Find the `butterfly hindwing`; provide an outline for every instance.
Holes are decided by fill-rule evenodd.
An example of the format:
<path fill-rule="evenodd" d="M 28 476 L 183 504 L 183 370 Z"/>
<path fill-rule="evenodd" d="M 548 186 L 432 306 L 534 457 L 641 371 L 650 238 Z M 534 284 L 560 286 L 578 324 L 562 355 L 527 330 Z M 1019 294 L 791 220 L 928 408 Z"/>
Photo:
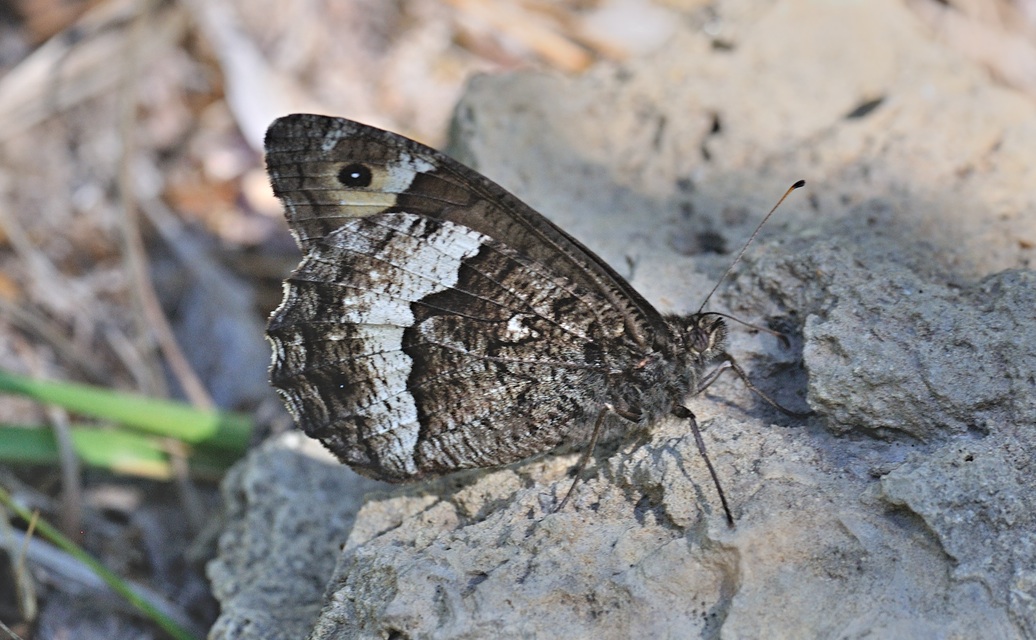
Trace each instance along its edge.
<path fill-rule="evenodd" d="M 301 427 L 363 474 L 398 482 L 465 468 L 501 465 L 553 448 L 600 406 L 606 374 L 622 364 L 593 346 L 622 335 L 622 317 L 603 300 L 499 242 L 461 225 L 412 213 L 383 213 L 347 220 L 323 238 L 309 242 L 307 256 L 287 282 L 285 300 L 271 318 L 268 331 L 275 353 L 271 376 Z"/>

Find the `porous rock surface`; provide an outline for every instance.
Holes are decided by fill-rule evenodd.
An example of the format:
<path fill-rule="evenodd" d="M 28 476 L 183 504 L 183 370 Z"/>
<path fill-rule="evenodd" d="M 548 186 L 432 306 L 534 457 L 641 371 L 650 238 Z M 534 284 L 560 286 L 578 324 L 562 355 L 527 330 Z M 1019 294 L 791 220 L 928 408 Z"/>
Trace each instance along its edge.
<path fill-rule="evenodd" d="M 798 420 L 773 411 L 730 375 L 690 401 L 738 522 L 729 529 L 687 426 L 672 418 L 600 445 L 568 507 L 555 513 L 579 450 L 402 489 L 369 483 L 347 469 L 303 454 L 295 436 L 268 443 L 227 480 L 232 518 L 211 573 L 225 612 L 210 637 L 316 638 L 649 637 L 1036 637 L 1036 274 L 1029 269 L 1036 233 L 1036 105 L 994 83 L 982 70 L 932 42 L 905 9 L 891 0 L 857 3 L 789 0 L 777 2 L 718 2 L 723 43 L 690 25 L 658 53 L 622 67 L 603 66 L 577 79 L 531 74 L 478 78 L 457 111 L 453 152 L 541 210 L 612 263 L 662 311 L 694 312 L 772 201 L 795 179 L 807 178 L 807 191 L 792 195 L 708 306 L 790 334 L 790 349 L 768 335 L 733 326 L 729 348 L 760 388 L 793 409 L 813 408 L 815 416 Z"/>

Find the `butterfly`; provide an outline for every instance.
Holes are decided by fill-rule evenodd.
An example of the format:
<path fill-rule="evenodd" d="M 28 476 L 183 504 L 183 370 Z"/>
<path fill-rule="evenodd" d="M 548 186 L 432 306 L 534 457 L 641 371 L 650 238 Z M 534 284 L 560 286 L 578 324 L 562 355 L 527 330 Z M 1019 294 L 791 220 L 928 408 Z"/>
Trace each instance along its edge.
<path fill-rule="evenodd" d="M 554 449 L 576 434 L 591 432 L 578 469 L 587 463 L 609 413 L 643 426 L 671 414 L 688 421 L 704 454 L 694 414 L 682 404 L 688 395 L 701 392 L 732 359 L 724 351 L 727 328 L 720 314 L 704 312 L 681 316 L 661 314 L 606 262 L 555 224 L 482 175 L 439 152 L 401 136 L 341 118 L 299 114 L 276 119 L 265 136 L 266 162 L 274 193 L 283 203 L 289 227 L 304 257 L 285 283 L 283 301 L 269 319 L 267 334 L 273 350 L 270 378 L 300 428 L 362 475 L 391 482 L 406 482 L 467 469 L 505 465 Z M 733 519 L 720 489 L 728 522 Z"/>

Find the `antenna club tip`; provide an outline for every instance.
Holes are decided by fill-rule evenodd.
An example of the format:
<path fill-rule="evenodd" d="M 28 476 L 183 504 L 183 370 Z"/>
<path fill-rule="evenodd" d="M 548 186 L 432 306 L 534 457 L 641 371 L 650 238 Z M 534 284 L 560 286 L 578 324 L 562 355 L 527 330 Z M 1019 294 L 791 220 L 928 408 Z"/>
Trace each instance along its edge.
<path fill-rule="evenodd" d="M 802 179 L 800 179 L 792 185 L 792 189 L 796 189 L 804 187 L 806 183 L 806 181 Z"/>

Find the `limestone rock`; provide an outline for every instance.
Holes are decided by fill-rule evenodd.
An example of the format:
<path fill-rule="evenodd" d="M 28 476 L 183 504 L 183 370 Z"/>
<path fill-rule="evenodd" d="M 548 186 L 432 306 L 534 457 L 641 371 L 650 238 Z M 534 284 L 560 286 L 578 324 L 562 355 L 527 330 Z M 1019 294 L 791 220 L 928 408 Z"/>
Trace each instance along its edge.
<path fill-rule="evenodd" d="M 933 42 L 898 2 L 838 3 L 809 0 L 753 2 L 715 2 L 723 31 L 717 38 L 686 28 L 661 52 L 623 66 L 602 66 L 576 79 L 525 73 L 476 79 L 456 111 L 453 152 L 530 203 L 607 259 L 662 311 L 694 312 L 773 200 L 799 177 L 809 184 L 789 199 L 709 305 L 754 323 L 771 325 L 792 337 L 790 350 L 768 335 L 734 327 L 729 348 L 759 387 L 792 409 L 814 408 L 811 419 L 788 418 L 766 406 L 731 375 L 690 401 L 735 513 L 737 528 L 728 530 L 709 478 L 686 426 L 670 419 L 601 444 L 566 510 L 553 513 L 579 451 L 544 456 L 509 468 L 465 474 L 367 497 L 352 522 L 359 498 L 334 499 L 356 482 L 350 471 L 300 459 L 276 474 L 262 452 L 228 482 L 228 494 L 240 493 L 244 477 L 282 489 L 251 493 L 230 532 L 261 520 L 270 526 L 247 561 L 217 563 L 234 590 L 220 592 L 225 612 L 259 583 L 267 595 L 254 610 L 295 630 L 312 614 L 312 638 L 645 637 L 1031 637 L 1036 635 L 1036 356 L 1036 276 L 1028 269 L 1036 240 L 1036 104 L 993 83 L 982 70 Z M 289 556 L 307 578 L 305 591 L 279 590 L 271 576 L 289 582 Z M 320 464 L 319 482 L 304 468 Z M 322 601 L 315 585 L 329 577 Z"/>

